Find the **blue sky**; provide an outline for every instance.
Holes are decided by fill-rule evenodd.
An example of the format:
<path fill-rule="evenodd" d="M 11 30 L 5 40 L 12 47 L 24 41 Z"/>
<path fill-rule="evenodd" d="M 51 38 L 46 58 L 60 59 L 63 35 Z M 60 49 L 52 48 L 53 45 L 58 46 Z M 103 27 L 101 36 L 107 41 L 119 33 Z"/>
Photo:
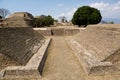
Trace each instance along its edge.
<path fill-rule="evenodd" d="M 29 12 L 35 16 L 38 16 L 43 14 L 47 15 L 51 15 L 55 18 L 57 18 L 61 16 L 65 16 L 69 19 L 71 19 L 73 14 L 77 9 L 77 8 L 81 6 L 88 5 L 92 7 L 94 7 L 100 10 L 103 17 L 104 18 L 120 18 L 120 0 L 0 0 L 0 8 L 5 8 L 9 10 L 10 10 L 11 13 L 18 12 Z"/>

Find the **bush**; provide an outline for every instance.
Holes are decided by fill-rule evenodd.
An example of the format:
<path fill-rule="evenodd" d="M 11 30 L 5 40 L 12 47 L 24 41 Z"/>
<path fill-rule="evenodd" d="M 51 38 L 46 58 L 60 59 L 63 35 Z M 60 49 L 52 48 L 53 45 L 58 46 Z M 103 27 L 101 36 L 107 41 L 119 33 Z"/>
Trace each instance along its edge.
<path fill-rule="evenodd" d="M 76 25 L 83 26 L 81 25 L 87 26 L 89 24 L 96 24 L 100 22 L 102 18 L 100 11 L 94 8 L 88 6 L 84 6 L 79 8 L 78 9 L 74 14 L 72 19 L 72 23 L 75 25 Z"/>
<path fill-rule="evenodd" d="M 54 20 L 50 15 L 46 16 L 43 15 L 38 18 L 35 18 L 34 21 L 34 27 L 40 27 L 49 26 L 54 24 Z"/>

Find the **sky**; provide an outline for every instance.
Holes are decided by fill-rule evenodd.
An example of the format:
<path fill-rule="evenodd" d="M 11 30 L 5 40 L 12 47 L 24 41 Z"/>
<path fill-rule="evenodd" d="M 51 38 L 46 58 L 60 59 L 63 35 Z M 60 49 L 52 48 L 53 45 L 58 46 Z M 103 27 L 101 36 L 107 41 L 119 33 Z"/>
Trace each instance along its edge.
<path fill-rule="evenodd" d="M 34 16 L 39 16 L 44 14 L 45 15 L 50 15 L 54 17 L 56 19 L 58 19 L 58 17 L 64 16 L 68 19 L 70 20 L 72 17 L 74 13 L 79 7 L 84 6 L 89 6 L 99 9 L 101 13 L 103 18 L 120 18 L 120 0 L 0 0 L 0 8 L 4 8 L 10 10 L 11 14 L 15 12 L 28 12 L 32 14 Z"/>

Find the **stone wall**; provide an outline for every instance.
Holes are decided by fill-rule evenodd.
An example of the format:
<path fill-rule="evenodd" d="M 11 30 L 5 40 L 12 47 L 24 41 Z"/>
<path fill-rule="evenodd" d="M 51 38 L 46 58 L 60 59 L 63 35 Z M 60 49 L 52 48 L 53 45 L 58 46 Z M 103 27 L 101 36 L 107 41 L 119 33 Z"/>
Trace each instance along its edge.
<path fill-rule="evenodd" d="M 51 29 L 47 28 L 32 28 L 41 34 L 45 36 L 51 36 Z"/>
<path fill-rule="evenodd" d="M 47 57 L 47 53 L 48 55 L 47 50 L 47 49 L 50 43 L 51 39 L 50 38 L 46 38 L 48 39 L 45 39 L 44 45 L 43 43 L 42 46 L 40 48 L 33 56 L 26 65 L 18 66 L 9 66 L 5 68 L 0 71 L 0 79 L 4 79 L 8 78 L 6 79 L 17 78 L 24 78 L 26 77 L 29 78 L 27 77 L 32 78 L 34 77 L 35 78 L 40 78 L 42 74 L 43 69 L 45 62 L 45 61 Z"/>
<path fill-rule="evenodd" d="M 60 28 L 35 28 L 33 29 L 39 32 L 39 33 L 45 36 L 71 36 L 79 33 L 80 29 L 78 28 L 74 29 Z"/>
<path fill-rule="evenodd" d="M 74 36 L 74 39 L 77 41 L 82 45 L 84 45 L 85 48 L 89 50 L 90 49 L 92 49 L 97 52 L 91 53 L 93 54 L 97 57 L 96 58 L 100 60 L 101 61 L 105 59 L 107 57 L 112 54 L 120 48 L 120 28 L 110 27 L 87 27 L 85 30 L 81 31 L 80 32 L 78 35 Z"/>
<path fill-rule="evenodd" d="M 41 46 L 44 42 L 45 38 L 40 34 L 32 29 L 33 28 L 25 27 L 19 28 L 15 27 L 17 28 L 0 28 L 0 53 L 4 54 L 5 55 L 13 60 L 18 62 L 19 63 L 25 65 L 29 60 L 36 52 Z"/>
<path fill-rule="evenodd" d="M 90 26 L 83 30 L 80 30 L 79 34 L 78 34 L 74 36 L 70 38 L 72 39 L 68 39 L 68 41 L 71 45 L 76 55 L 81 63 L 82 63 L 83 67 L 85 70 L 87 74 L 92 73 L 92 70 L 96 71 L 101 70 L 110 70 L 110 68 L 114 68 L 113 64 L 115 63 L 113 62 L 118 63 L 120 62 L 119 56 L 120 58 L 120 55 L 118 53 L 120 49 L 120 28 L 118 27 L 108 27 L 96 26 L 98 27 L 94 26 Z M 104 74 L 104 71 L 100 72 Z M 118 57 L 115 57 L 116 56 Z M 106 69 L 103 69 L 104 68 Z"/>
<path fill-rule="evenodd" d="M 52 28 L 51 30 L 51 34 L 55 36 L 64 36 L 64 28 Z"/>

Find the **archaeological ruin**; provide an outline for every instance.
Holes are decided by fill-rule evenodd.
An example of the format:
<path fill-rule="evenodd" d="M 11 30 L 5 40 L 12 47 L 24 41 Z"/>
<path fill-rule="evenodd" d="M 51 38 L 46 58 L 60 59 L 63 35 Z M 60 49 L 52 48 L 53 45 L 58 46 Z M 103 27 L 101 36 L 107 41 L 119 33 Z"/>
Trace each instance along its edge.
<path fill-rule="evenodd" d="M 68 39 L 68 41 L 73 50 L 75 51 L 76 55 L 84 68 L 84 69 L 86 72 L 86 74 L 98 73 L 103 74 L 101 73 L 105 74 L 106 72 L 115 73 L 118 71 L 119 73 L 119 68 L 114 66 L 118 64 L 119 64 L 120 60 L 119 58 L 120 58 L 119 52 L 120 46 L 119 47 L 120 39 L 120 28 L 118 27 L 110 27 L 92 26 L 90 27 L 90 26 L 85 29 L 85 30 L 78 32 L 80 33 L 74 36 L 70 38 L 72 39 Z"/>
<path fill-rule="evenodd" d="M 31 25 L 32 25 L 31 21 L 33 20 L 33 16 L 29 13 L 25 12 L 19 12 L 11 15 L 7 18 L 5 20 L 1 19 L 0 20 L 0 80 L 2 79 L 6 79 L 10 80 L 14 78 L 18 79 L 19 78 L 28 78 L 28 80 L 32 78 L 34 79 L 38 78 L 38 80 L 92 80 L 120 80 L 120 29 L 120 25 L 118 24 L 107 24 L 89 25 L 85 28 L 80 28 L 76 26 L 65 25 L 53 27 L 37 28 L 32 28 Z"/>
<path fill-rule="evenodd" d="M 12 63 L 18 63 L 17 66 L 13 67 L 11 63 L 11 66 L 6 66 L 6 68 L 3 67 L 0 72 L 0 77 L 5 77 L 16 76 L 18 77 L 27 75 L 30 76 L 40 76 L 41 73 L 43 68 L 44 63 L 46 56 L 45 58 L 46 54 L 45 53 L 50 40 L 45 38 L 45 37 L 40 34 L 32 29 L 33 28 L 27 27 L 14 27 L 10 28 L 12 27 L 8 27 L 4 28 L 0 28 L 0 55 L 1 53 L 0 58 L 2 54 L 3 55 L 9 58 L 10 61 L 12 61 Z M 8 64 L 7 62 L 2 63 L 2 66 Z M 0 66 L 1 68 L 1 64 Z M 32 70 L 32 74 L 31 72 Z M 37 62 L 34 62 L 35 61 Z"/>
<path fill-rule="evenodd" d="M 33 25 L 32 20 L 33 22 L 33 18 L 32 14 L 31 14 L 27 12 L 18 12 L 11 14 L 8 18 L 4 19 L 0 22 L 0 27 L 32 27 Z"/>

